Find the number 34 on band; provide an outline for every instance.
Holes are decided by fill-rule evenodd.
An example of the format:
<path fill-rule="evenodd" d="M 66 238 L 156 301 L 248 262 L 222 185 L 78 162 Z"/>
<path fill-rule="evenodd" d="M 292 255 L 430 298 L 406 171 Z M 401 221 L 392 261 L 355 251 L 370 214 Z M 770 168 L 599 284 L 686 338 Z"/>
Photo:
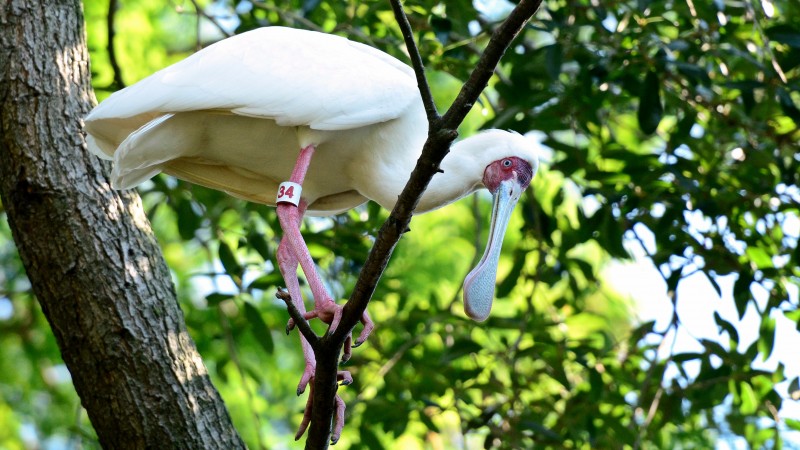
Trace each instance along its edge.
<path fill-rule="evenodd" d="M 295 205 L 295 206 L 299 205 L 300 197 L 301 199 L 302 186 L 299 184 L 291 182 L 284 182 L 279 185 L 279 187 L 276 199 L 276 203 L 290 203 Z"/>

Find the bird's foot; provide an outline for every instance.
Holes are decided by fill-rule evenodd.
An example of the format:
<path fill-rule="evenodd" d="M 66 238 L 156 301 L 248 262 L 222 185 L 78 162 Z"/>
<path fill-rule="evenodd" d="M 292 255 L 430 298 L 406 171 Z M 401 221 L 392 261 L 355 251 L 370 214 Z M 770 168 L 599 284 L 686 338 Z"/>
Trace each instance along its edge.
<path fill-rule="evenodd" d="M 346 407 L 344 402 L 337 393 L 335 396 L 335 403 L 334 424 L 331 435 L 331 444 L 337 444 L 344 426 L 344 415 Z M 305 408 L 303 418 L 294 439 L 299 440 L 308 428 L 311 419 L 313 408 L 313 384 L 312 382 Z M 348 371 L 339 371 L 337 375 L 337 380 L 343 385 L 348 385 L 352 383 L 352 377 Z M 310 379 L 306 381 L 306 384 L 313 379 L 313 374 Z M 309 369 L 309 365 L 306 365 L 306 373 Z M 298 396 L 301 391 L 298 386 Z M 314 370 L 312 366 L 311 370 L 312 374 Z M 304 381 L 301 378 L 301 383 Z"/>
<path fill-rule="evenodd" d="M 342 311 L 343 307 L 338 305 L 332 300 L 326 299 L 315 304 L 315 309 L 304 313 L 303 316 L 306 320 L 317 318 L 329 325 L 328 333 L 333 333 L 336 329 L 341 319 Z M 289 319 L 286 329 L 287 335 L 295 326 L 294 319 Z"/>
<path fill-rule="evenodd" d="M 316 305 L 314 310 L 304 313 L 303 317 L 307 320 L 318 318 L 325 323 L 329 324 L 329 334 L 334 332 L 338 326 L 341 320 L 343 307 L 330 300 L 324 300 Z M 354 344 L 352 341 L 352 336 L 348 336 L 345 342 L 342 359 L 342 363 L 348 361 L 351 356 L 351 348 L 359 346 L 365 342 L 374 328 L 374 324 L 365 310 L 360 320 L 364 327 Z M 293 319 L 289 319 L 286 328 L 287 335 L 295 327 L 295 323 Z"/>
<path fill-rule="evenodd" d="M 314 364 L 307 362 L 296 391 L 298 396 L 302 394 L 313 379 L 315 375 L 316 368 Z M 337 371 L 337 380 L 344 386 L 349 385 L 354 381 L 349 371 Z"/>

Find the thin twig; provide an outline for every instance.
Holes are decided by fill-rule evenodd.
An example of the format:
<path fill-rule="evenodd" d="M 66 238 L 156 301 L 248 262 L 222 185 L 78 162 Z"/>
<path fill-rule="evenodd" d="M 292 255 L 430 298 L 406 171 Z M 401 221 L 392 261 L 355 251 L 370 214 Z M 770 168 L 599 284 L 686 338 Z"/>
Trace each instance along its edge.
<path fill-rule="evenodd" d="M 421 342 L 423 337 L 430 331 L 430 322 L 426 322 L 423 331 L 417 334 L 411 339 L 408 340 L 402 345 L 398 349 L 390 359 L 384 363 L 373 377 L 367 384 L 373 386 L 380 380 L 382 380 L 402 358 L 406 353 L 409 350 Z M 363 390 L 356 396 L 356 402 L 363 400 L 364 392 Z"/>
<path fill-rule="evenodd" d="M 190 0 L 194 7 L 198 18 L 198 42 L 200 42 L 199 29 L 200 31 L 200 16 L 210 21 L 226 38 L 233 35 L 225 29 L 218 21 L 217 18 L 205 12 L 205 10 L 198 4 L 196 0 Z"/>
<path fill-rule="evenodd" d="M 275 294 L 276 298 L 283 300 L 286 304 L 290 316 L 294 322 L 295 325 L 311 346 L 316 352 L 320 339 L 313 330 L 308 322 L 293 302 L 291 296 L 288 291 L 279 288 Z"/>
<path fill-rule="evenodd" d="M 113 81 L 112 90 L 118 90 L 124 88 L 125 84 L 122 77 L 122 73 L 116 55 L 114 41 L 115 43 L 115 19 L 118 8 L 118 0 L 109 0 L 109 5 L 107 17 L 107 51 L 109 60 L 113 73 Z"/>
<path fill-rule="evenodd" d="M 276 13 L 283 21 L 301 25 L 306 29 L 320 32 L 324 32 L 323 28 L 313 22 L 302 16 L 293 12 L 287 11 L 283 8 L 270 5 L 264 2 L 253 1 L 251 3 L 254 8 Z"/>
<path fill-rule="evenodd" d="M 424 64 L 418 48 L 414 40 L 413 31 L 404 10 L 400 0 L 389 0 L 394 12 L 395 18 L 401 30 L 416 76 L 418 86 L 429 124 L 430 126 L 440 119 L 439 115 L 432 96 L 429 85 L 426 78 Z"/>
<path fill-rule="evenodd" d="M 753 17 L 753 27 L 758 33 L 764 45 L 760 46 L 768 56 L 775 71 L 781 81 L 785 85 L 789 83 L 786 75 L 779 63 L 778 58 L 776 58 L 772 50 L 769 37 L 767 36 L 758 19 L 758 14 L 752 4 L 752 0 L 744 2 L 747 9 Z"/>
<path fill-rule="evenodd" d="M 442 119 L 444 129 L 455 129 L 464 119 L 474 103 L 488 83 L 501 58 L 510 44 L 527 23 L 540 6 L 542 0 L 522 0 L 512 11 L 507 18 L 494 32 L 485 50 L 467 81 L 463 86 L 452 106 L 448 110 Z"/>

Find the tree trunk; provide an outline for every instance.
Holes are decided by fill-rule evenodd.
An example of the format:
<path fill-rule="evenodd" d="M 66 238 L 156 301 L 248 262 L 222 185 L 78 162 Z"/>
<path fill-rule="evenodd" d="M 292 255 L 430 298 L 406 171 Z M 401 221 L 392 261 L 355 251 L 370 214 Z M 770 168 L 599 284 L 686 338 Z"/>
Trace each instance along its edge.
<path fill-rule="evenodd" d="M 76 389 L 104 448 L 244 448 L 186 328 L 166 266 L 135 192 L 118 193 L 110 189 L 106 165 L 86 151 L 81 119 L 89 110 L 93 100 L 81 5 L 78 0 L 1 0 L 0 15 L 0 193 L 22 259 L 36 295 L 54 333 Z"/>

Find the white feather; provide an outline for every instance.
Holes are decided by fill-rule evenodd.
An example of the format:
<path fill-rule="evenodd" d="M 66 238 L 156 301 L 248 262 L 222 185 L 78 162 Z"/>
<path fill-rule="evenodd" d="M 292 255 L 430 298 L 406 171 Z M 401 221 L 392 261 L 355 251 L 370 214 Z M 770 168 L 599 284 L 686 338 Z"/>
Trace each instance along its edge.
<path fill-rule="evenodd" d="M 370 199 L 392 209 L 419 157 L 429 129 L 412 70 L 387 54 L 336 36 L 272 26 L 249 32 L 220 42 L 109 97 L 86 117 L 87 143 L 93 153 L 115 160 L 111 183 L 118 188 L 130 188 L 160 172 L 223 191 L 248 200 L 273 205 L 278 184 L 288 179 L 301 148 L 312 144 L 316 149 L 301 189 L 311 215 L 324 215 L 342 212 Z M 490 130 L 455 144 L 418 204 L 418 213 L 444 206 L 482 187 L 487 166 L 512 156 L 526 160 L 536 172 L 538 143 L 511 132 Z M 465 283 L 465 311 L 476 320 L 485 320 L 491 307 L 500 246 L 508 219 L 526 181 L 505 180 L 496 191 L 491 237 L 484 257 Z"/>

